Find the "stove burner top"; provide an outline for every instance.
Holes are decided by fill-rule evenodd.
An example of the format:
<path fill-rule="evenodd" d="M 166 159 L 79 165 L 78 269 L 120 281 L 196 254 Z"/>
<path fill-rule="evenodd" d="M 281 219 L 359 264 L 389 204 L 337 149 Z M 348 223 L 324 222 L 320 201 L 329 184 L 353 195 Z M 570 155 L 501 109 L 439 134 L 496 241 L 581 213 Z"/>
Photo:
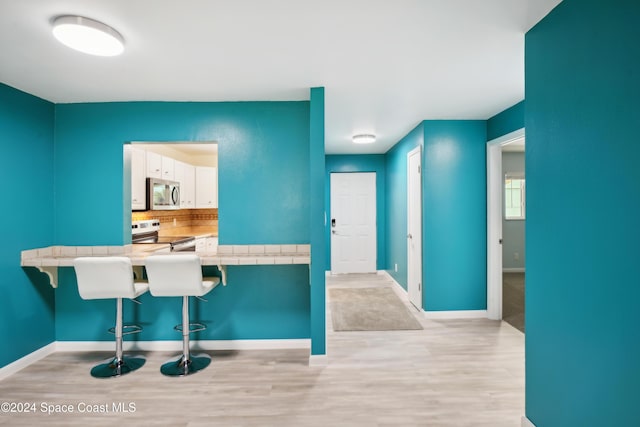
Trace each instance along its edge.
<path fill-rule="evenodd" d="M 145 220 L 132 223 L 132 243 L 139 244 L 170 244 L 171 248 L 171 251 L 195 251 L 195 237 L 191 236 L 159 236 L 160 225 L 158 220 Z"/>

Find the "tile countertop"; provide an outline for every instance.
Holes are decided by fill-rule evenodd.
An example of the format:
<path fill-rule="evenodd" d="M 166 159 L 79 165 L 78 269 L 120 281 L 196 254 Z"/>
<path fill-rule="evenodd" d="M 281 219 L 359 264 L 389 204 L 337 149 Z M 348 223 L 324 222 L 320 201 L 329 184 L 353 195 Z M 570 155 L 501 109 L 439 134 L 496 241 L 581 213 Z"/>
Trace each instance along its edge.
<path fill-rule="evenodd" d="M 135 245 L 113 246 L 54 246 L 43 248 L 21 251 L 21 267 L 34 267 L 49 275 L 51 285 L 57 288 L 57 267 L 73 267 L 73 261 L 76 257 L 87 256 L 126 256 L 130 258 L 134 267 L 142 267 L 146 257 L 153 254 L 157 251 L 168 248 L 169 244 L 139 244 Z M 310 264 L 310 244 L 291 244 L 289 245 L 223 245 L 217 246 L 216 251 L 201 251 L 194 253 L 200 256 L 202 264 L 206 266 L 212 265 L 218 267 L 222 273 L 222 282 L 226 285 L 226 265 L 275 265 Z M 178 256 L 184 252 L 172 253 Z"/>

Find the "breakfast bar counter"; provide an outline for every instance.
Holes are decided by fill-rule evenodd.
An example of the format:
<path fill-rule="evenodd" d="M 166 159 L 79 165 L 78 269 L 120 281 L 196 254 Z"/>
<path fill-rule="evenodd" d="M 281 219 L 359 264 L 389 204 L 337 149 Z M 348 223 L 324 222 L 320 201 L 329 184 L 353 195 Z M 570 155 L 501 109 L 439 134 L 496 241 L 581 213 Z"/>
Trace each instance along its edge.
<path fill-rule="evenodd" d="M 147 256 L 161 252 L 165 252 L 170 246 L 166 244 L 132 244 L 121 246 L 53 246 L 22 251 L 21 256 L 21 267 L 33 267 L 48 275 L 51 286 L 55 288 L 58 282 L 57 275 L 57 267 L 72 267 L 74 258 L 89 256 L 125 256 L 130 258 L 137 273 L 141 274 Z M 286 244 L 284 245 L 220 245 L 215 248 L 194 252 L 201 257 L 202 266 L 217 266 L 222 274 L 221 282 L 226 286 L 226 265 L 279 265 L 310 264 L 310 244 Z M 186 252 L 173 252 L 177 257 Z"/>

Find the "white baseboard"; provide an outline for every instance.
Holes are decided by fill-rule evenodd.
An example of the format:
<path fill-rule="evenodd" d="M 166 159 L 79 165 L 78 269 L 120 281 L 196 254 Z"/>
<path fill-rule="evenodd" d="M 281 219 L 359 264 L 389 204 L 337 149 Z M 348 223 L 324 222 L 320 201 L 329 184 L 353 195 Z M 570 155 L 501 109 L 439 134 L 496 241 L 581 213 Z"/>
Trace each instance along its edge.
<path fill-rule="evenodd" d="M 488 316 L 487 310 L 467 310 L 445 311 L 428 311 L 420 310 L 427 319 L 462 319 L 483 318 L 487 318 Z M 402 299 L 408 300 L 408 295 L 406 290 L 385 270 L 379 270 L 378 274 L 385 276 L 392 282 L 394 291 Z"/>
<path fill-rule="evenodd" d="M 524 415 L 521 419 L 521 427 L 535 427 L 535 425 L 525 416 Z"/>
<path fill-rule="evenodd" d="M 525 268 L 503 268 L 503 273 L 523 273 L 525 272 Z"/>
<path fill-rule="evenodd" d="M 324 355 L 310 355 L 309 358 L 309 366 L 312 367 L 318 367 L 327 366 L 328 364 L 328 358 L 326 354 Z"/>
<path fill-rule="evenodd" d="M 466 319 L 483 318 L 487 318 L 488 316 L 487 310 L 453 310 L 451 311 L 423 311 L 425 317 L 429 319 Z"/>
<path fill-rule="evenodd" d="M 40 360 L 56 351 L 56 343 L 54 342 L 49 344 L 1 368 L 0 369 L 0 381 L 10 376 L 24 368 Z"/>
<path fill-rule="evenodd" d="M 384 270 L 380 270 L 376 273 L 379 275 L 385 276 L 388 280 L 392 282 L 394 290 L 399 297 L 406 299 L 408 299 L 408 295 L 406 290 L 390 275 L 388 271 Z"/>
<path fill-rule="evenodd" d="M 311 339 L 267 339 L 264 340 L 191 340 L 192 350 L 263 350 L 286 349 L 311 349 Z M 123 341 L 123 351 L 178 351 L 182 350 L 182 340 L 172 340 L 170 341 Z M 115 341 L 56 341 L 56 351 L 115 351 Z"/>

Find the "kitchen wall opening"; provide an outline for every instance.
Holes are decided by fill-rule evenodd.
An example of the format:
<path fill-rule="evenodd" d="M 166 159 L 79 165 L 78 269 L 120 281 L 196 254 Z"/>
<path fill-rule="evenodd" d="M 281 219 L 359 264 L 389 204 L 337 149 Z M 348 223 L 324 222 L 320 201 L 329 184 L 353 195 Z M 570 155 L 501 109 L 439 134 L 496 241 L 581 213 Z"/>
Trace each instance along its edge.
<path fill-rule="evenodd" d="M 138 142 L 134 141 L 124 146 L 125 165 L 130 161 L 130 169 L 125 168 L 124 183 L 130 182 L 130 192 L 125 188 L 125 207 L 130 203 L 132 231 L 140 224 L 154 220 L 160 240 L 168 242 L 179 238 L 192 237 L 196 239 L 205 237 L 218 239 L 218 146 L 216 142 L 158 142 L 150 141 Z"/>

